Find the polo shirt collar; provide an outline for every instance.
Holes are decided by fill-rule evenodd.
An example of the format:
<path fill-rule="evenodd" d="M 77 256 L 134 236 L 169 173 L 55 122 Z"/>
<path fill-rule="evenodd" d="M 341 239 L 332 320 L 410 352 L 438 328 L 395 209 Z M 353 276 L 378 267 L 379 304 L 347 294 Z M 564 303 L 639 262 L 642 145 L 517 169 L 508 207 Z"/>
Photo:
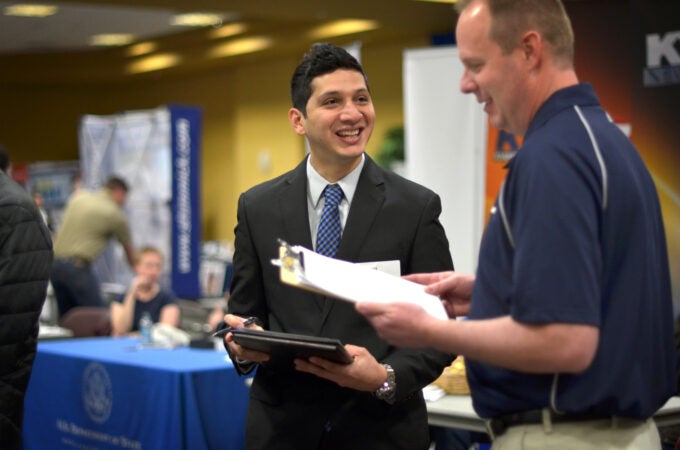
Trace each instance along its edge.
<path fill-rule="evenodd" d="M 525 140 L 529 138 L 532 133 L 546 123 L 553 117 L 565 109 L 573 107 L 574 105 L 585 106 L 598 106 L 600 102 L 591 84 L 587 83 L 581 83 L 561 89 L 553 93 L 540 107 L 532 120 L 524 137 Z"/>

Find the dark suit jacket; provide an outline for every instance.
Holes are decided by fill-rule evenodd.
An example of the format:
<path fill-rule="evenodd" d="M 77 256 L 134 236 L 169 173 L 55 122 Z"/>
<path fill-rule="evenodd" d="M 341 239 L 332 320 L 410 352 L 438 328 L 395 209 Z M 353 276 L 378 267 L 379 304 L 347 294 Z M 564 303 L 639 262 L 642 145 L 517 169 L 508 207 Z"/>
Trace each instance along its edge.
<path fill-rule="evenodd" d="M 370 324 L 347 302 L 335 300 L 282 284 L 271 260 L 278 255 L 277 237 L 291 244 L 312 248 L 307 206 L 306 159 L 294 170 L 248 190 L 239 198 L 234 260 L 234 271 L 228 312 L 243 316 L 257 316 L 269 330 L 338 338 L 344 343 L 366 347 L 379 362 L 389 364 L 395 369 L 397 387 L 395 404 L 391 405 L 374 397 L 371 393 L 347 389 L 325 380 L 295 371 L 291 362 L 264 364 L 258 367 L 251 390 L 251 399 L 247 416 L 246 447 L 250 449 L 307 449 L 326 448 L 349 449 L 422 449 L 428 446 L 427 415 L 421 388 L 433 381 L 452 360 L 452 356 L 430 350 L 412 350 L 398 349 L 379 338 Z M 399 260 L 403 274 L 453 269 L 446 236 L 438 218 L 441 211 L 440 198 L 431 191 L 381 168 L 367 156 L 351 205 L 336 258 L 354 262 Z"/>

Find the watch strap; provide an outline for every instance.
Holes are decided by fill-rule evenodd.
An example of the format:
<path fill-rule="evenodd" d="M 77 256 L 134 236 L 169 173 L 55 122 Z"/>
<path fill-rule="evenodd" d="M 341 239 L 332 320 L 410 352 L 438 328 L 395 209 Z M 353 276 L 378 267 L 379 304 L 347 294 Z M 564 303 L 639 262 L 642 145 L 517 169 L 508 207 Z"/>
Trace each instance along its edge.
<path fill-rule="evenodd" d="M 377 398 L 391 404 L 395 403 L 396 397 L 396 378 L 394 370 L 391 365 L 387 364 L 381 364 L 386 370 L 387 374 L 387 378 L 383 384 L 373 393 Z"/>

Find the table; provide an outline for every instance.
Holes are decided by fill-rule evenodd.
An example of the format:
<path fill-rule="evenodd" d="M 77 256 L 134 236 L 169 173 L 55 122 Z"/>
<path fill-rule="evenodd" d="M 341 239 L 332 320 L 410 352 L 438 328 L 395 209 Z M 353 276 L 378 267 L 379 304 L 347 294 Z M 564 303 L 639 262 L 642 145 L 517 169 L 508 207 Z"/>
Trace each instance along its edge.
<path fill-rule="evenodd" d="M 45 324 L 41 323 L 39 329 L 38 340 L 61 339 L 65 338 L 69 338 L 73 336 L 73 332 L 69 329 L 54 325 Z"/>
<path fill-rule="evenodd" d="M 472 401 L 470 395 L 445 395 L 437 401 L 426 401 L 429 425 L 463 429 L 471 431 L 486 432 L 485 422 L 475 412 L 472 406 Z"/>
<path fill-rule="evenodd" d="M 177 450 L 241 449 L 244 444 L 245 415 L 248 399 L 247 379 L 238 376 L 225 352 L 186 348 L 166 349 L 141 347 L 137 338 L 111 338 L 107 337 L 40 342 L 25 400 L 25 412 L 23 432 L 23 449 L 28 450 L 65 449 L 98 449 Z"/>
<path fill-rule="evenodd" d="M 473 431 L 486 432 L 485 422 L 474 412 L 470 395 L 447 395 L 438 400 L 426 402 L 428 413 L 428 421 L 430 425 L 457 428 Z M 672 425 L 680 424 L 680 397 L 676 396 L 669 399 L 666 403 L 654 416 L 654 420 L 658 427 Z"/>

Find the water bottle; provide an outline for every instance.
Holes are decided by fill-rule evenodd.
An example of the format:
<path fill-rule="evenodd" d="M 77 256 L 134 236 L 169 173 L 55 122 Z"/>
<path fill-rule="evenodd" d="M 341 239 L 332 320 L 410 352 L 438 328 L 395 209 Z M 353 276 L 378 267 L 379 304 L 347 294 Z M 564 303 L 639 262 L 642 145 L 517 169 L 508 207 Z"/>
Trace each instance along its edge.
<path fill-rule="evenodd" d="M 152 344 L 152 337 L 151 330 L 153 322 L 149 312 L 144 312 L 140 319 L 139 326 L 141 337 L 141 345 L 148 345 Z"/>

